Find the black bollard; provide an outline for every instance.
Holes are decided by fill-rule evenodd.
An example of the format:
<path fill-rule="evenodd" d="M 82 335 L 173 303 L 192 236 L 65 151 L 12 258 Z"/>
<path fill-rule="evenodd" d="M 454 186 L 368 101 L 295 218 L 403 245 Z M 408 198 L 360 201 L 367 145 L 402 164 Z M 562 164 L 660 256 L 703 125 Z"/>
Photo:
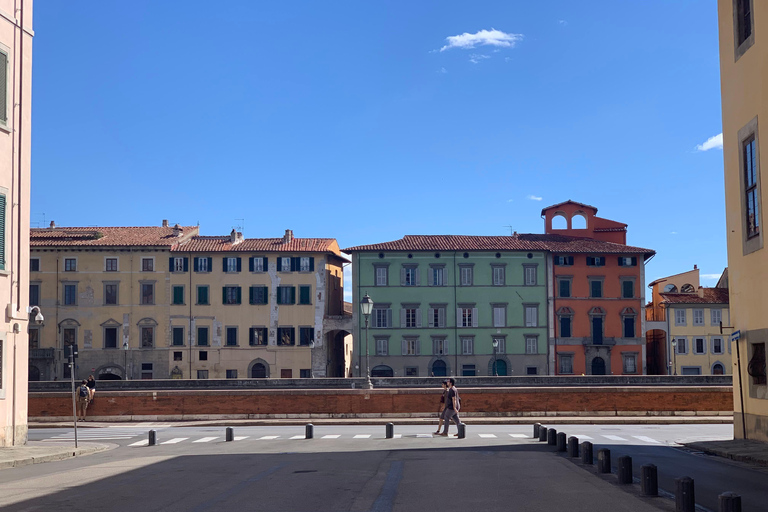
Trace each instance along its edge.
<path fill-rule="evenodd" d="M 733 492 L 726 492 L 718 496 L 719 512 L 742 512 L 741 501 L 741 496 Z"/>
<path fill-rule="evenodd" d="M 692 478 L 688 477 L 682 477 L 675 479 L 676 487 L 676 493 L 675 497 L 676 505 L 676 512 L 695 512 L 695 503 L 694 482 Z"/>
<path fill-rule="evenodd" d="M 567 444 L 566 439 L 566 434 L 563 432 L 559 432 L 557 435 L 557 451 L 560 452 L 565 452 L 567 448 L 566 445 Z"/>
<path fill-rule="evenodd" d="M 157 444 L 157 434 L 155 430 L 150 430 L 148 434 L 148 444 L 149 446 L 153 446 Z"/>
<path fill-rule="evenodd" d="M 463 439 L 466 437 L 466 425 L 463 423 L 459 423 L 457 427 L 458 427 L 458 438 Z"/>
<path fill-rule="evenodd" d="M 622 456 L 618 458 L 618 484 L 633 484 L 633 475 L 632 458 L 629 456 Z"/>
<path fill-rule="evenodd" d="M 611 473 L 611 457 L 609 449 L 599 449 L 597 458 L 598 462 L 598 473 Z"/>
<path fill-rule="evenodd" d="M 581 443 L 582 451 L 582 463 L 585 464 L 591 465 L 594 463 L 593 452 L 593 445 L 590 441 L 586 441 Z"/>
<path fill-rule="evenodd" d="M 548 445 L 556 446 L 557 442 L 557 431 L 551 428 L 547 430 L 547 441 Z"/>
<path fill-rule="evenodd" d="M 579 457 L 579 445 L 578 438 L 574 437 L 570 437 L 568 440 L 568 457 L 575 458 Z"/>
<path fill-rule="evenodd" d="M 641 466 L 641 493 L 645 496 L 658 496 L 658 480 L 657 467 L 652 464 L 649 464 Z"/>
<path fill-rule="evenodd" d="M 547 434 L 548 428 L 544 426 L 540 426 L 539 433 L 539 440 L 540 442 L 544 441 L 547 441 Z"/>
<path fill-rule="evenodd" d="M 313 435 L 314 425 L 310 423 L 311 424 L 306 424 L 305 429 L 305 439 L 312 439 Z"/>
<path fill-rule="evenodd" d="M 385 427 L 386 438 L 391 440 L 394 436 L 394 424 L 392 423 L 387 423 Z"/>
<path fill-rule="evenodd" d="M 540 423 L 535 423 L 533 426 L 533 438 L 535 439 L 539 437 L 539 432 L 541 425 Z"/>
<path fill-rule="evenodd" d="M 229 442 L 234 440 L 234 431 L 232 427 L 227 427 L 225 431 L 225 441 Z"/>

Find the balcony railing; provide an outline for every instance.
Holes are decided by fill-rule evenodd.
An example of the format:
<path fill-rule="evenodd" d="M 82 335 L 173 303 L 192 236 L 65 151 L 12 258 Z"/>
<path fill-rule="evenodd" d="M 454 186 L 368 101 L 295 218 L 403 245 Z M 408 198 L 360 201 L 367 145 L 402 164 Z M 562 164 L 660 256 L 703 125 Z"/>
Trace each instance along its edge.
<path fill-rule="evenodd" d="M 29 359 L 54 359 L 54 348 L 46 348 L 42 349 L 38 348 L 39 349 L 29 349 Z"/>

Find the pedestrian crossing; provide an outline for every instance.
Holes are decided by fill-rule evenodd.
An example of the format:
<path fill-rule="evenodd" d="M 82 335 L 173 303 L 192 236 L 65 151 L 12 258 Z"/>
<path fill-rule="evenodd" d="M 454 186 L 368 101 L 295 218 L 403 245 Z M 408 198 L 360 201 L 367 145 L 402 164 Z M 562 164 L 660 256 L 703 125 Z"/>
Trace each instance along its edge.
<path fill-rule="evenodd" d="M 134 428 L 127 428 L 107 427 L 105 428 L 80 428 L 77 432 L 77 439 L 83 441 L 110 440 L 118 440 L 129 439 L 141 435 L 146 435 L 146 431 Z M 43 440 L 46 441 L 74 441 L 75 436 L 73 431 L 69 431 Z"/>

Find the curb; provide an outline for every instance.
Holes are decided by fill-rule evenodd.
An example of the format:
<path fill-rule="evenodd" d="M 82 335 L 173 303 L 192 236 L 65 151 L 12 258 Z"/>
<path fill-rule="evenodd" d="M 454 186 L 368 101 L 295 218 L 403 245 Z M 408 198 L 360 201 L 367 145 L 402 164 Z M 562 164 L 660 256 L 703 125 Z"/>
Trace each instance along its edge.
<path fill-rule="evenodd" d="M 753 455 L 737 453 L 726 449 L 714 447 L 709 445 L 698 442 L 693 442 L 691 443 L 683 443 L 684 446 L 692 450 L 699 451 L 704 453 L 721 457 L 736 461 L 760 466 L 764 467 L 768 467 L 768 457 L 757 457 Z"/>
<path fill-rule="evenodd" d="M 77 448 L 58 445 L 50 445 L 50 449 L 55 451 L 52 453 L 42 453 L 38 455 L 26 455 L 22 452 L 29 450 L 37 450 L 37 447 L 19 448 L 11 450 L 18 450 L 19 455 L 15 458 L 11 460 L 0 460 L 0 469 L 6 469 L 31 465 L 41 463 L 58 461 L 109 450 L 114 448 L 118 445 L 114 445 L 95 443 L 89 443 L 91 444 L 81 445 Z M 14 456 L 14 454 L 7 451 L 0 451 L 0 455 L 7 455 Z"/>

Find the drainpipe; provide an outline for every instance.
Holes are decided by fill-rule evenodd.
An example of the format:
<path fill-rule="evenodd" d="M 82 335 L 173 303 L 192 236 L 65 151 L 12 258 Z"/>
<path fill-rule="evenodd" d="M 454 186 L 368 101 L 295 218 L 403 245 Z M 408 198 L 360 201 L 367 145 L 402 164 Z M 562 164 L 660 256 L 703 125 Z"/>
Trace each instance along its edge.
<path fill-rule="evenodd" d="M 16 302 L 17 310 L 20 309 L 21 301 L 21 293 L 20 278 L 22 271 L 21 251 L 22 235 L 22 218 L 21 214 L 22 196 L 22 165 L 23 149 L 22 145 L 23 129 L 23 91 L 24 77 L 23 73 L 24 45 L 24 0 L 20 0 L 20 26 L 19 33 L 20 35 L 19 48 L 20 57 L 19 62 L 19 116 L 18 131 L 19 147 L 17 152 L 18 158 L 17 170 L 18 174 L 17 191 L 17 206 L 16 210 L 17 216 L 17 246 L 19 249 L 16 254 L 17 264 L 16 294 L 17 298 Z"/>
<path fill-rule="evenodd" d="M 189 308 L 188 331 L 188 351 L 189 373 L 189 379 L 192 379 L 192 317 L 193 319 L 192 310 L 192 304 L 193 298 L 192 289 L 192 275 L 194 271 L 194 262 L 192 252 L 189 250 L 189 260 L 192 264 L 189 268 Z M 248 339 L 250 345 L 250 338 L 249 340 Z"/>

